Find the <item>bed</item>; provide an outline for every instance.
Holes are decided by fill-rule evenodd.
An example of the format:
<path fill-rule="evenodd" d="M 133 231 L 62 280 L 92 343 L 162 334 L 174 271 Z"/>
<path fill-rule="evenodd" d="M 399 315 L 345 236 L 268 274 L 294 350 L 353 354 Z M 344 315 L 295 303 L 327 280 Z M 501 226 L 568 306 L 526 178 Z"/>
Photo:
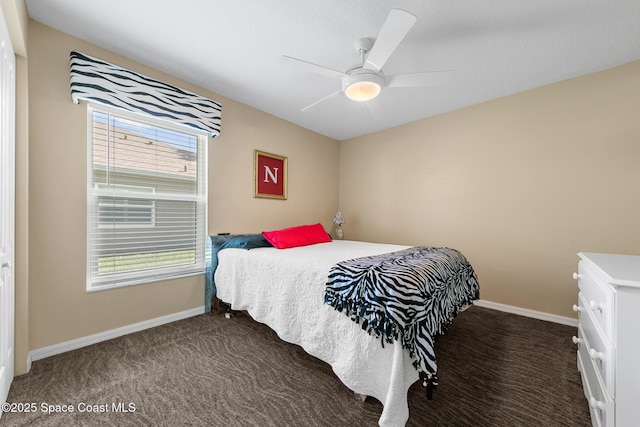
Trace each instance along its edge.
<path fill-rule="evenodd" d="M 408 246 L 340 240 L 282 249 L 241 244 L 246 239 L 230 236 L 212 236 L 213 258 L 208 273 L 208 298 L 213 293 L 220 300 L 230 305 L 233 310 L 244 310 L 254 319 L 272 328 L 282 340 L 299 345 L 308 353 L 329 364 L 339 379 L 353 392 L 378 399 L 383 405 L 379 426 L 404 426 L 409 417 L 407 394 L 409 387 L 423 376 L 416 364 L 416 351 L 410 351 L 397 334 L 380 335 L 379 328 L 367 331 L 366 322 L 355 312 L 339 311 L 334 298 L 329 298 L 330 275 L 343 276 L 336 268 L 343 264 L 350 268 L 354 265 L 348 262 L 378 258 L 413 250 Z M 478 283 L 470 265 L 471 275 L 454 293 L 454 297 L 446 304 L 448 313 L 442 318 L 448 319 L 437 326 L 438 332 L 464 307 L 479 297 Z M 442 307 L 438 300 L 433 307 Z M 435 366 L 435 354 L 431 363 Z"/>

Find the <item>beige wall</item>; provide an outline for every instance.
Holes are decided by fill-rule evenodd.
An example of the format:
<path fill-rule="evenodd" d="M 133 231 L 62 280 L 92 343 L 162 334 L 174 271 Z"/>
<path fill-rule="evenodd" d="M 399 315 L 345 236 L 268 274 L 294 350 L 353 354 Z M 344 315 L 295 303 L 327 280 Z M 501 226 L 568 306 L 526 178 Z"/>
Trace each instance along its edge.
<path fill-rule="evenodd" d="M 204 280 L 202 276 L 90 293 L 85 291 L 86 235 L 86 166 L 87 125 L 85 104 L 72 104 L 69 89 L 69 51 L 78 50 L 219 101 L 223 106 L 222 135 L 210 142 L 209 163 L 209 232 L 251 232 L 320 221 L 328 228 L 338 201 L 338 143 L 263 113 L 49 28 L 34 21 L 29 21 L 29 127 L 30 135 L 29 158 L 29 292 L 28 323 L 30 348 L 35 349 L 204 305 Z M 289 157 L 289 198 L 285 201 L 253 198 L 253 149 L 258 149 Z"/>
<path fill-rule="evenodd" d="M 223 103 L 222 134 L 210 145 L 209 228 L 211 233 L 229 232 L 233 233 L 258 232 L 266 229 L 287 227 L 304 223 L 321 222 L 329 232 L 338 203 L 338 166 L 339 144 L 335 140 L 310 132 L 288 122 L 280 120 L 247 106 L 226 99 Z M 254 177 L 253 173 L 254 149 L 288 157 L 288 200 L 254 198 Z"/>
<path fill-rule="evenodd" d="M 384 131 L 342 142 L 340 154 L 340 206 L 346 217 L 345 238 L 419 245 L 448 246 L 461 250 L 476 269 L 481 283 L 481 299 L 575 318 L 570 306 L 576 302 L 577 287 L 571 276 L 577 265 L 577 251 L 640 254 L 640 228 L 637 223 L 640 205 L 640 60 L 621 67 L 574 79 Z"/>
<path fill-rule="evenodd" d="M 26 57 L 28 24 L 29 18 L 25 0 L 0 0 L 0 5 L 10 36 L 15 54 L 22 57 Z"/>

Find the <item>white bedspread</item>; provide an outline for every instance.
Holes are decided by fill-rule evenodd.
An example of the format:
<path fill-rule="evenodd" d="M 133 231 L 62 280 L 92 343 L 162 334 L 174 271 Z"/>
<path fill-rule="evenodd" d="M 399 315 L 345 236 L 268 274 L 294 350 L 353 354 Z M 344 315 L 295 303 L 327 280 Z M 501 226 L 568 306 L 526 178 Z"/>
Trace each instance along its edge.
<path fill-rule="evenodd" d="M 218 298 L 230 304 L 234 310 L 245 310 L 256 320 L 269 326 L 284 340 L 301 346 L 310 354 L 328 363 L 341 381 L 354 392 L 374 397 L 380 401 L 384 406 L 379 422 L 380 426 L 405 426 L 409 416 L 407 393 L 410 386 L 419 378 L 406 349 L 402 349 L 401 343 L 387 344 L 382 348 L 380 340 L 368 335 L 353 321 L 324 303 L 324 290 L 330 268 L 335 264 L 344 260 L 402 250 L 408 246 L 368 243 L 352 241 L 334 241 L 309 246 L 279 250 L 274 248 L 244 249 L 225 249 L 218 252 L 219 265 L 215 273 L 215 280 Z"/>

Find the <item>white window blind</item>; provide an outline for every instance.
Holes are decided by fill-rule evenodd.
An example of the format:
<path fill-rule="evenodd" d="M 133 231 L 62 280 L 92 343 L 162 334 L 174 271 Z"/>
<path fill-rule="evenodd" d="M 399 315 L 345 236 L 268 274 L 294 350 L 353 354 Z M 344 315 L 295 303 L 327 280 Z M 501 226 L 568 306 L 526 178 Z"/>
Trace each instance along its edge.
<path fill-rule="evenodd" d="M 204 133 L 105 107 L 91 105 L 89 109 L 88 260 L 87 289 L 92 290 L 108 288 L 203 273 L 205 265 L 205 248 L 207 199 L 206 182 L 207 137 Z"/>

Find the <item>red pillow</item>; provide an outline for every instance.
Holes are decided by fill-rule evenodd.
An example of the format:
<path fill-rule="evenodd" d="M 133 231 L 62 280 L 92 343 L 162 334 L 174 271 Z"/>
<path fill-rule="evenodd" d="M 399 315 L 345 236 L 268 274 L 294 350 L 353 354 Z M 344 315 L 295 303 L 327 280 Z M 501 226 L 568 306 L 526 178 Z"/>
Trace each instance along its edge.
<path fill-rule="evenodd" d="M 271 231 L 263 231 L 262 234 L 268 242 L 278 249 L 290 248 L 309 245 L 326 242 L 332 242 L 331 238 L 326 232 L 321 224 L 317 223 L 312 225 L 306 225 Z"/>

